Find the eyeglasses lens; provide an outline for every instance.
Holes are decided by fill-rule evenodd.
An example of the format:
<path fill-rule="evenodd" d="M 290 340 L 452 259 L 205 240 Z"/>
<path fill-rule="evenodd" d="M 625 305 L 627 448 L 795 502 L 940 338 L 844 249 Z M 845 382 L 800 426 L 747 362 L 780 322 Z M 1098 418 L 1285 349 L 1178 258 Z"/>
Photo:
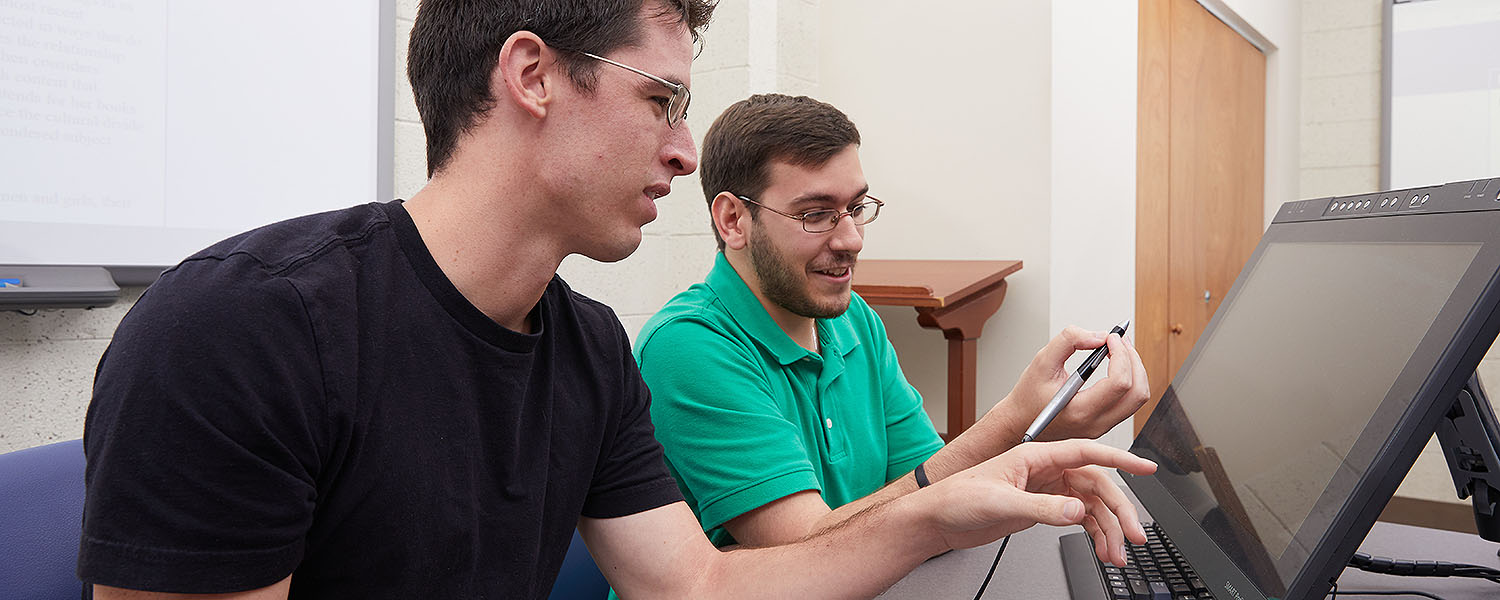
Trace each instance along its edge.
<path fill-rule="evenodd" d="M 804 229 L 811 233 L 821 233 L 833 230 L 837 225 L 837 220 L 844 217 L 849 218 L 854 225 L 861 226 L 872 222 L 878 214 L 879 204 L 872 201 L 867 201 L 856 205 L 844 214 L 838 211 L 828 210 L 811 211 L 803 215 Z"/>
<path fill-rule="evenodd" d="M 804 213 L 803 218 L 804 229 L 811 233 L 820 233 L 832 230 L 836 225 L 835 220 L 839 214 L 837 211 L 827 210 L 821 210 Z"/>
<path fill-rule="evenodd" d="M 669 103 L 667 119 L 669 124 L 673 126 L 677 123 L 685 118 L 690 100 L 690 93 L 686 87 L 679 86 L 675 89 Z"/>

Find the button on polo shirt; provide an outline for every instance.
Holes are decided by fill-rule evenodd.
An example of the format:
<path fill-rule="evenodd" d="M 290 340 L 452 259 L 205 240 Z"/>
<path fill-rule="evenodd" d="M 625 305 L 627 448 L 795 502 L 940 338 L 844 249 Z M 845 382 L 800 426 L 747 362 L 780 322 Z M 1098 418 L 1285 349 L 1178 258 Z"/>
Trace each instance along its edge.
<path fill-rule="evenodd" d="M 653 396 L 652 416 L 669 465 L 689 503 L 716 545 L 735 543 L 721 524 L 749 511 L 796 492 L 816 489 L 833 509 L 874 492 L 889 481 L 911 471 L 942 445 L 915 389 L 905 380 L 880 319 L 859 296 L 853 295 L 848 311 L 836 318 L 816 320 L 820 351 L 814 353 L 798 345 L 776 324 L 722 253 L 705 281 L 677 295 L 646 324 L 636 343 L 636 357 Z"/>

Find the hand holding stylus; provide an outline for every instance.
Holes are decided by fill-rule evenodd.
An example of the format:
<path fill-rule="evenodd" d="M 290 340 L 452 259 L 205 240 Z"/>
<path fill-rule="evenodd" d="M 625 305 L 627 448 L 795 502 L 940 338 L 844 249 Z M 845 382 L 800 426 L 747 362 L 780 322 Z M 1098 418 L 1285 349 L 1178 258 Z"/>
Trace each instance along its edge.
<path fill-rule="evenodd" d="M 1022 439 L 1023 443 L 1033 441 L 1040 433 L 1072 399 L 1108 354 L 1108 344 L 1095 349 L 1068 379 L 1028 427 Z M 1127 319 L 1110 330 L 1109 335 L 1123 336 L 1129 327 L 1131 321 Z"/>
<path fill-rule="evenodd" d="M 1096 438 L 1135 413 L 1150 398 L 1150 387 L 1143 364 L 1129 339 L 1120 335 L 1129 325 L 1127 320 L 1108 333 L 1068 327 L 1041 349 L 1021 376 L 1015 387 L 1002 402 L 1009 405 L 1011 443 L 1041 439 Z M 1069 372 L 1064 364 L 1080 349 L 1094 352 L 1080 369 Z M 1104 378 L 1094 377 L 1094 384 L 1082 390 L 1086 377 L 1081 373 L 1096 370 L 1107 355 L 1108 363 Z"/>

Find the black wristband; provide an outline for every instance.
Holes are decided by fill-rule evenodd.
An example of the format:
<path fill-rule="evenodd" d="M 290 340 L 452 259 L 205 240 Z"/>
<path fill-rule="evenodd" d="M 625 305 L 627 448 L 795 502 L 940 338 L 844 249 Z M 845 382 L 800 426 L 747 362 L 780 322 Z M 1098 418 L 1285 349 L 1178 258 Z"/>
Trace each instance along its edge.
<path fill-rule="evenodd" d="M 930 482 L 925 472 L 925 463 L 921 463 L 914 469 L 913 473 L 919 489 L 929 486 Z"/>

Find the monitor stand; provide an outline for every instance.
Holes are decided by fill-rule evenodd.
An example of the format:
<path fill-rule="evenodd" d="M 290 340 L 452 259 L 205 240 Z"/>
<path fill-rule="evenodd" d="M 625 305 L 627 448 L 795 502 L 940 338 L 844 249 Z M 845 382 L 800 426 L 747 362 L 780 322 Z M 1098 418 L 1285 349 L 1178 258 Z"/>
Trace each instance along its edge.
<path fill-rule="evenodd" d="M 1472 375 L 1460 391 L 1448 413 L 1439 421 L 1436 433 L 1454 482 L 1459 499 L 1471 499 L 1478 533 L 1484 539 L 1500 543 L 1500 473 L 1500 426 L 1476 374 Z"/>

